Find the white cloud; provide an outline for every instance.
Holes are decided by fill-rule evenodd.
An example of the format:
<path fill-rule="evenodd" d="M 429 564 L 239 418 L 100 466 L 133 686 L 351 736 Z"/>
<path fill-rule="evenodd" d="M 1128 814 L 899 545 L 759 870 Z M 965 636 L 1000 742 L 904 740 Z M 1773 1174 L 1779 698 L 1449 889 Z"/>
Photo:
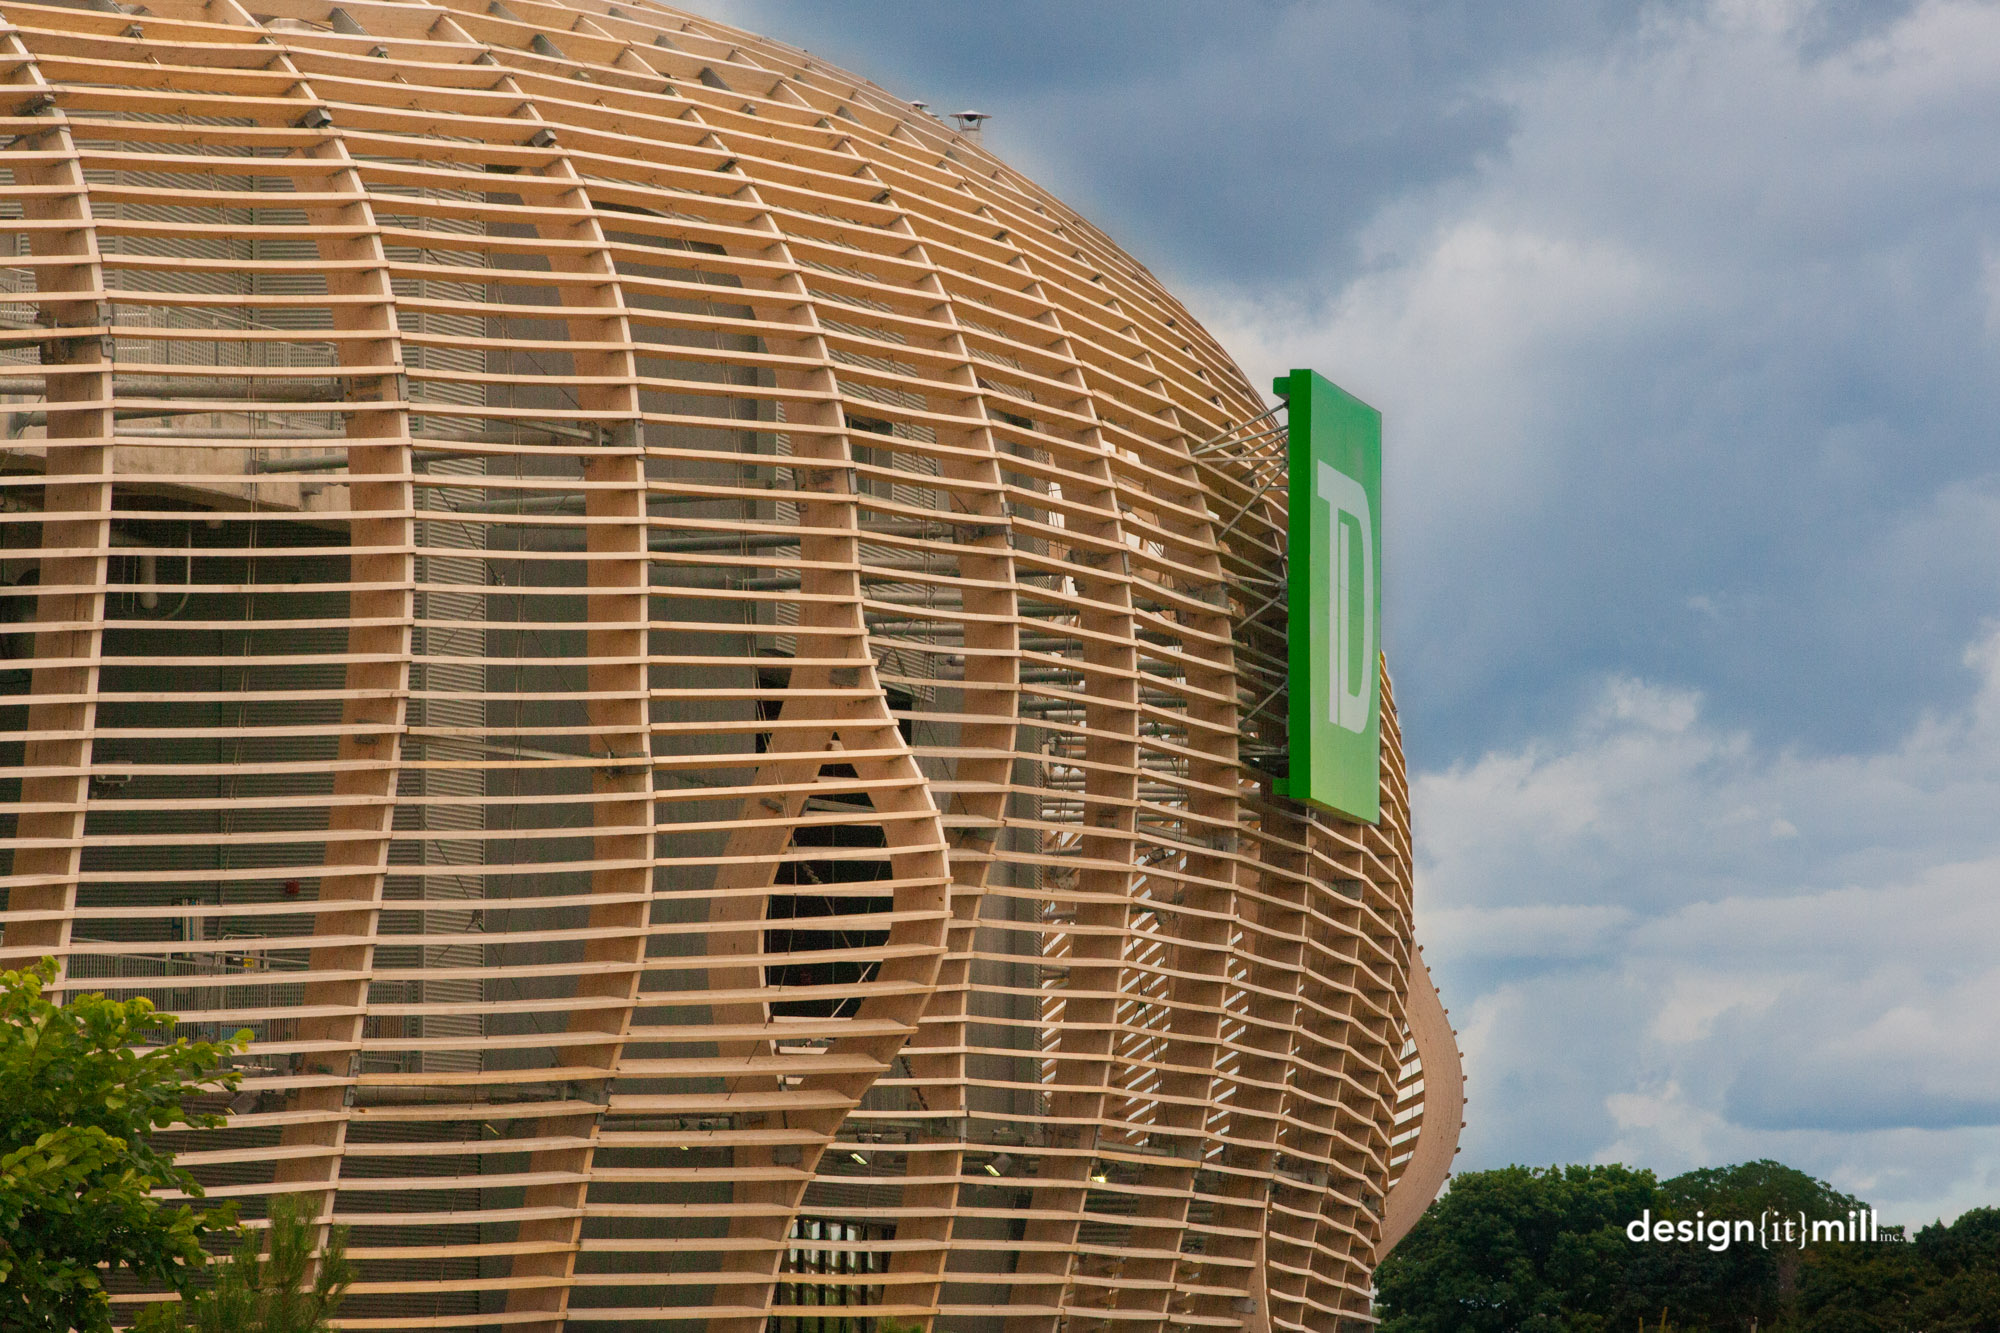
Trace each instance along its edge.
<path fill-rule="evenodd" d="M 1415 778 L 1412 795 L 1419 859 L 1419 930 L 1447 998 L 1469 1015 L 1462 1037 L 1472 1078 L 1467 1168 L 1514 1160 L 1624 1160 L 1666 1171 L 1773 1156 L 1864 1194 L 1893 1217 L 1918 1222 L 1991 1200 L 1987 1174 L 2000 1164 L 2000 822 L 2000 633 L 1963 655 L 1981 685 L 1961 713 L 1927 718 L 1895 747 L 1877 754 L 1820 756 L 1764 750 L 1703 720 L 1698 696 L 1613 678 L 1565 734 Z M 1941 825 L 1984 813 L 1947 839 Z"/>
<path fill-rule="evenodd" d="M 1536 509 L 1556 487 L 1550 473 L 1560 459 L 1546 447 L 1566 400 L 1559 367 L 1570 353 L 1656 318 L 1682 301 L 1668 274 L 1647 258 L 1610 239 L 1563 237 L 1524 219 L 1505 224 L 1480 215 L 1445 224 L 1422 252 L 1362 277 L 1342 292 L 1330 310 L 1274 315 L 1266 304 L 1231 310 L 1220 323 L 1227 341 L 1261 386 L 1295 364 L 1337 368 L 1342 385 L 1388 412 L 1395 441 L 1405 446 L 1403 472 L 1392 479 L 1404 495 L 1422 496 L 1422 508 L 1396 517 L 1444 531 L 1470 524 L 1485 530 L 1511 511 Z"/>
<path fill-rule="evenodd" d="M 1697 965 L 1685 973 L 1675 976 L 1659 999 L 1659 1007 L 1647 1034 L 1656 1042 L 1686 1045 L 1712 1036 L 1718 1020 L 1729 1014 L 1761 1015 L 1772 1007 L 1784 989 L 1783 981 L 1764 975 L 1744 975 L 1709 971 Z M 1608 1099 L 1615 1113 L 1618 1096 Z"/>
<path fill-rule="evenodd" d="M 1412 742 L 1422 751 L 1519 739 L 1592 676 L 1609 670 L 1705 686 L 1713 709 L 1834 749 L 1879 745 L 1952 688 L 1947 654 L 2000 606 L 2000 576 L 1980 540 L 2000 531 L 1992 424 L 1999 409 L 2000 161 L 2000 6 L 1949 0 L 1920 5 L 1848 46 L 1816 47 L 1826 5 L 1745 2 L 1665 6 L 1615 43 L 1502 65 L 1480 90 L 1512 118 L 1506 145 L 1451 181 L 1417 185 L 1379 212 L 1364 234 L 1365 268 L 1304 278 L 1289 302 L 1212 287 L 1195 303 L 1260 381 L 1294 365 L 1315 365 L 1385 412 L 1385 529 L 1392 594 L 1387 637 L 1404 695 L 1448 734 L 1437 742 L 1413 708 Z"/>
<path fill-rule="evenodd" d="M 1658 1157 L 1662 1148 L 1675 1160 L 1706 1164 L 1734 1160 L 1727 1146 L 1727 1125 L 1708 1108 L 1692 1103 L 1677 1083 L 1669 1082 L 1633 1092 L 1613 1093 L 1605 1103 L 1621 1134 L 1621 1140 L 1592 1156 L 1596 1162 L 1629 1162 L 1639 1154 L 1626 1149 L 1624 1138 L 1636 1139 Z"/>
<path fill-rule="evenodd" d="M 1374 220 L 1363 275 L 1279 309 L 1214 293 L 1205 304 L 1257 379 L 1294 365 L 1318 365 L 1386 413 L 1389 520 L 1405 619 L 1391 648 L 1413 737 L 1429 723 L 1422 705 L 1460 690 L 1474 729 L 1523 684 L 1555 715 L 1551 682 L 1597 679 L 1586 704 L 1481 754 L 1419 772 L 1413 784 L 1421 933 L 1447 999 L 1461 1015 L 1471 1097 L 1466 1168 L 1516 1161 L 1628 1160 L 1669 1172 L 1769 1155 L 1817 1173 L 1913 1223 L 1995 1200 L 2000 1166 L 2000 819 L 1999 477 L 1990 451 L 2000 255 L 2000 7 L 1946 0 L 1921 5 L 1846 48 L 1813 49 L 1825 12 L 1809 0 L 1723 0 L 1656 10 L 1614 50 L 1573 51 L 1501 73 L 1490 91 L 1515 117 L 1511 141 L 1468 178 L 1410 193 Z"/>
<path fill-rule="evenodd" d="M 1402 199 L 1378 216 L 1365 242 L 1373 269 L 1335 293 L 1307 289 L 1288 310 L 1205 292 L 1211 321 L 1260 382 L 1296 363 L 1334 367 L 1360 394 L 1392 410 L 1400 438 L 1438 464 L 1423 474 L 1488 479 L 1496 469 L 1541 461 L 1532 428 L 1578 360 L 1559 354 L 1694 323 L 1703 335 L 1723 334 L 1749 351 L 1772 326 L 1844 297 L 1851 317 L 1914 243 L 1931 240 L 1910 210 L 1915 199 L 1953 212 L 1984 201 L 1996 174 L 1986 150 L 2000 65 L 2000 8 L 1976 3 L 1929 3 L 1882 35 L 1815 62 L 1800 54 L 1801 30 L 1815 5 L 1788 1 L 1655 9 L 1655 21 L 1610 53 L 1595 49 L 1501 71 L 1491 90 L 1518 118 L 1509 146 L 1474 175 Z M 1889 272 L 1825 272 L 1828 262 L 1861 256 Z M 1966 257 L 1986 267 L 2000 231 L 1988 225 L 1987 248 Z"/>
<path fill-rule="evenodd" d="M 2000 340 L 2000 253 L 1989 242 L 1982 254 L 1981 268 L 1982 286 L 1986 301 L 1986 333 L 1990 339 Z"/>
<path fill-rule="evenodd" d="M 1424 919 L 1424 940 L 1459 959 L 1576 958 L 1600 955 L 1631 921 L 1630 910 L 1617 906 L 1536 904 L 1522 906 L 1445 908 L 1428 911 Z"/>

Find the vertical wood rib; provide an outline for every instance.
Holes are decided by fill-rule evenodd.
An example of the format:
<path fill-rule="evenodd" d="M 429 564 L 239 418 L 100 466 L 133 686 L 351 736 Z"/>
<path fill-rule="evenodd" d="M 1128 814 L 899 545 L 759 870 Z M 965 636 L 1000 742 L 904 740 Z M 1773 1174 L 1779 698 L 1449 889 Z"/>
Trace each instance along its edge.
<path fill-rule="evenodd" d="M 801 540 L 801 558 L 815 563 L 802 574 L 801 594 L 823 599 L 802 606 L 792 689 L 860 688 L 860 697 L 832 703 L 829 732 L 839 752 L 853 752 L 857 777 L 898 782 L 875 795 L 875 808 L 886 813 L 922 813 L 923 823 L 884 823 L 883 828 L 895 875 L 924 875 L 926 882 L 897 897 L 897 906 L 935 913 L 933 921 L 895 925 L 889 939 L 935 948 L 899 966 L 885 963 L 884 974 L 899 971 L 928 991 L 935 983 L 944 940 L 944 912 L 949 894 L 942 823 L 881 691 L 863 617 L 854 450 L 832 362 L 814 305 L 804 298 L 796 306 L 797 341 L 774 347 L 818 364 L 777 375 L 778 388 L 796 390 L 785 422 L 823 430 L 791 436 L 801 528 L 825 534 Z M 755 1333 L 764 1326 L 784 1251 L 780 1248 L 820 1153 L 873 1078 L 807 1073 L 800 1088 L 834 1095 L 840 1114 L 808 1109 L 800 1117 L 817 1141 L 806 1146 L 799 1178 L 756 1189 L 760 1200 L 775 1195 L 781 1210 L 733 1222 L 730 1234 L 763 1243 L 739 1252 L 717 1287 L 717 1306 L 747 1308 L 710 1321 L 717 1333 Z M 856 1054 L 882 1066 L 905 1044 L 924 1006 L 921 993 L 875 997 L 860 1005 L 859 1017 L 889 1021 L 896 1030 L 880 1035 L 842 1036 L 831 1047 L 833 1054 Z M 788 270 L 772 287 L 802 299 L 807 287 L 781 228 L 754 184 L 746 184 L 740 197 L 760 210 L 752 226 L 769 234 L 768 256 Z M 854 666 L 807 666 L 806 659 L 852 660 Z"/>
<path fill-rule="evenodd" d="M 331 305 L 334 328 L 366 337 L 339 344 L 350 406 L 344 412 L 351 491 L 348 628 L 341 735 L 327 818 L 324 871 L 317 884 L 317 903 L 342 903 L 341 910 L 316 912 L 301 1005 L 317 1012 L 297 1024 L 306 1075 L 291 1091 L 273 1181 L 309 1195 L 322 1222 L 333 1212 L 355 1088 L 384 889 L 410 682 L 414 525 L 410 433 L 392 284 L 366 190 L 336 132 L 321 136 L 299 154 L 337 164 L 323 179 L 338 201 L 309 203 L 303 210 L 310 226 L 335 234 L 317 242 L 330 296 L 350 299 Z M 212 8 L 227 21 L 253 30 L 262 26 L 234 0 L 219 0 Z M 300 117 L 322 103 L 302 76 L 287 92 Z M 270 67 L 292 77 L 301 73 L 287 55 L 278 53 Z"/>
<path fill-rule="evenodd" d="M 885 1293 L 885 1303 L 928 1313 L 939 1305 L 966 1162 L 963 1127 L 969 1115 L 966 1054 L 971 971 L 976 931 L 1006 812 L 1006 790 L 1018 738 L 1019 643 L 1018 604 L 996 440 L 971 356 L 944 283 L 906 214 L 892 228 L 914 241 L 905 258 L 926 270 L 913 286 L 938 301 L 930 316 L 942 329 L 929 345 L 946 360 L 932 404 L 956 420 L 935 426 L 937 441 L 958 451 L 941 460 L 941 475 L 966 487 L 954 497 L 954 509 L 980 522 L 958 530 L 956 572 L 963 581 L 965 655 L 957 753 L 951 759 L 952 793 L 948 801 L 951 891 L 946 953 L 919 1028 L 901 1055 L 927 1123 L 921 1139 L 904 1154 L 905 1177 L 896 1237 L 906 1243 L 890 1260 L 890 1275 L 903 1281 Z"/>
<path fill-rule="evenodd" d="M 1060 313 L 1051 304 L 1046 318 L 1057 335 L 1049 350 L 1069 363 L 1062 378 L 1078 390 L 1077 414 L 1085 420 L 1067 469 L 1080 512 L 1071 512 L 1068 525 L 1079 539 L 1068 551 L 1082 605 L 1078 621 L 1085 635 L 1084 800 L 1077 842 L 1079 898 L 1056 1039 L 1052 1044 L 1058 1088 L 1048 1097 L 1052 1137 L 1063 1151 L 1041 1157 L 1037 1214 L 1027 1222 L 1019 1269 L 1040 1279 L 1013 1287 L 1014 1302 L 1039 1309 L 1009 1318 L 1008 1333 L 1051 1331 L 1078 1298 L 1073 1280 L 1080 1254 L 1078 1239 L 1105 1123 L 1113 1056 L 1112 1030 L 1131 915 L 1138 843 L 1138 669 L 1127 544 L 1104 437 L 1081 365 L 1070 346 Z M 1039 299 L 1038 282 L 1025 290 Z"/>
<path fill-rule="evenodd" d="M 31 680 L 11 895 L 4 939 L 5 967 L 23 967 L 45 954 L 66 966 L 88 810 L 112 502 L 110 351 L 106 334 L 103 283 L 87 190 L 65 115 L 57 109 L 14 141 L 12 171 L 25 220 L 43 225 L 28 233 L 30 254 L 36 259 L 35 320 L 50 330 L 40 355 L 46 381 L 47 436 L 39 592 L 34 599 Z M 17 106 L 47 97 L 47 84 L 18 36 L 9 32 L 0 48 L 20 60 L 6 85 Z"/>
<path fill-rule="evenodd" d="M 1378 1243 L 1378 1257 L 1386 1254 L 1407 1234 L 1444 1185 L 1457 1150 L 1464 1101 L 1462 1065 L 1449 1021 L 1427 967 L 1419 960 L 1412 965 L 1408 1020 L 1425 1087 L 1417 1127 L 1418 1135 L 1409 1160 L 1384 1200 L 1382 1233 Z"/>
<path fill-rule="evenodd" d="M 566 1063 L 585 1082 L 582 1100 L 607 1107 L 638 993 L 648 912 L 641 896 L 651 887 L 652 770 L 646 670 L 649 583 L 643 445 L 636 368 L 616 268 L 583 181 L 557 135 L 557 157 L 539 173 L 564 184 L 560 211 L 535 226 L 541 238 L 582 248 L 556 252 L 551 268 L 597 279 L 588 285 L 563 287 L 567 336 L 580 347 L 574 369 L 593 380 L 576 391 L 582 412 L 598 424 L 601 443 L 588 451 L 584 465 L 587 567 L 586 702 L 592 754 L 602 760 L 592 775 L 593 843 L 592 898 L 587 921 L 586 968 L 576 981 L 576 996 L 613 1002 L 576 1008 L 567 1019 L 569 1032 L 602 1035 L 602 1042 L 569 1047 Z M 508 1312 L 537 1311 L 548 1318 L 519 1326 L 554 1333 L 562 1328 L 573 1285 L 602 1112 L 551 1116 L 538 1121 L 532 1137 L 567 1141 L 530 1155 L 529 1174 L 559 1179 L 529 1187 L 519 1238 L 530 1249 L 513 1261 Z M 531 99 L 523 101 L 524 121 L 549 126 Z M 518 1281 L 527 1276 L 547 1280 L 539 1288 Z M 521 91 L 514 79 L 503 79 L 500 88 Z"/>
<path fill-rule="evenodd" d="M 1229 953 L 1227 934 L 1213 924 L 1238 916 L 1236 843 L 1241 815 L 1235 780 L 1238 769 L 1234 664 L 1227 615 L 1206 607 L 1226 602 L 1213 522 L 1169 519 L 1165 525 L 1200 553 L 1190 561 L 1201 581 L 1186 590 L 1207 606 L 1181 615 L 1192 633 L 1184 644 L 1189 715 L 1208 725 L 1190 735 L 1201 756 L 1190 760 L 1187 840 L 1223 854 L 1187 851 L 1179 887 L 1180 907 L 1170 926 L 1167 1041 L 1159 1059 L 1169 1067 L 1160 1084 L 1163 1103 L 1155 1119 L 1157 1145 L 1169 1151 L 1167 1160 L 1142 1164 L 1137 1184 L 1156 1193 L 1141 1206 L 1148 1225 L 1134 1228 L 1133 1247 L 1151 1252 L 1123 1272 L 1119 1310 L 1154 1315 L 1153 1327 L 1165 1329 L 1174 1314 L 1189 1312 L 1196 1276 L 1181 1271 L 1196 1163 L 1209 1155 L 1211 1109 L 1223 1088 L 1218 1076 Z M 1202 501 L 1191 462 L 1170 474 L 1186 488 L 1179 497 L 1198 510 Z"/>

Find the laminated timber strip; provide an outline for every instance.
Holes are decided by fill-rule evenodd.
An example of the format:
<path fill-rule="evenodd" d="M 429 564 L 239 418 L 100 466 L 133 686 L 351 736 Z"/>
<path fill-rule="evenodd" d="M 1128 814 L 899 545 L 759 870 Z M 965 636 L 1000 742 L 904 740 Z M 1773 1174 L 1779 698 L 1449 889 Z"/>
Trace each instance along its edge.
<path fill-rule="evenodd" d="M 0 3 L 0 232 L 0 523 L 6 959 L 59 956 L 66 988 L 151 995 L 193 1032 L 252 1027 L 243 1098 L 224 1129 L 167 1135 L 219 1198 L 305 1191 L 354 1235 L 349 1327 L 777 1329 L 822 1317 L 935 1319 L 952 1330 L 1331 1328 L 1366 1317 L 1370 1266 L 1443 1180 L 1459 1119 L 1450 1029 L 1412 949 L 1408 799 L 1388 700 L 1381 827 L 1353 827 L 1271 798 L 1262 772 L 1283 707 L 1283 497 L 1273 416 L 1187 311 L 1090 225 L 930 116 L 801 52 L 639 0 L 202 0 L 104 8 Z"/>

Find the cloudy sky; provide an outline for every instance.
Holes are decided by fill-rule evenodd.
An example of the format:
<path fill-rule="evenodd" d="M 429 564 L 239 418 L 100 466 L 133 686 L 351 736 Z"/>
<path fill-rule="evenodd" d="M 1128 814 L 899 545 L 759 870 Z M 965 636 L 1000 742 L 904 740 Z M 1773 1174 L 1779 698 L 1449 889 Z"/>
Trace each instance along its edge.
<path fill-rule="evenodd" d="M 1264 3 L 684 0 L 707 13 L 800 45 L 933 107 L 992 112 L 987 144 L 1103 226 L 1184 298 L 1258 380 L 1297 364 L 1318 368 L 1386 413 L 1388 649 L 1416 774 L 1420 932 L 1463 1037 L 1472 1099 L 1462 1167 L 1617 1159 L 1667 1172 L 1770 1155 L 1816 1173 L 1912 1223 L 2000 1200 L 2000 150 L 2000 6 L 1963 0 L 1770 0 Z"/>

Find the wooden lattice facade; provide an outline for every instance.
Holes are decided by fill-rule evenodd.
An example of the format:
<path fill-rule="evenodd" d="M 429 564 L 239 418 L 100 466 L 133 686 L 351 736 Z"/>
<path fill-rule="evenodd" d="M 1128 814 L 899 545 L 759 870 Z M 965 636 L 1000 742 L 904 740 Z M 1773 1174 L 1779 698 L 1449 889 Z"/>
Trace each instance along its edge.
<path fill-rule="evenodd" d="M 1401 752 L 1388 714 L 1380 828 L 1341 824 L 1267 794 L 1283 710 L 1283 490 L 1266 473 L 1276 423 L 1229 358 L 1148 273 L 1072 212 L 941 122 L 802 52 L 638 0 L 167 0 L 0 5 L 0 727 L 6 963 L 56 955 L 68 988 L 150 995 L 192 1034 L 254 1033 L 227 1128 L 169 1136 L 216 1197 L 306 1192 L 353 1235 L 348 1328 L 866 1330 L 890 1315 L 958 1332 L 1339 1327 L 1367 1321 L 1371 1264 L 1442 1182 L 1460 1122 L 1456 1051 L 1411 940 L 1410 846 Z"/>

